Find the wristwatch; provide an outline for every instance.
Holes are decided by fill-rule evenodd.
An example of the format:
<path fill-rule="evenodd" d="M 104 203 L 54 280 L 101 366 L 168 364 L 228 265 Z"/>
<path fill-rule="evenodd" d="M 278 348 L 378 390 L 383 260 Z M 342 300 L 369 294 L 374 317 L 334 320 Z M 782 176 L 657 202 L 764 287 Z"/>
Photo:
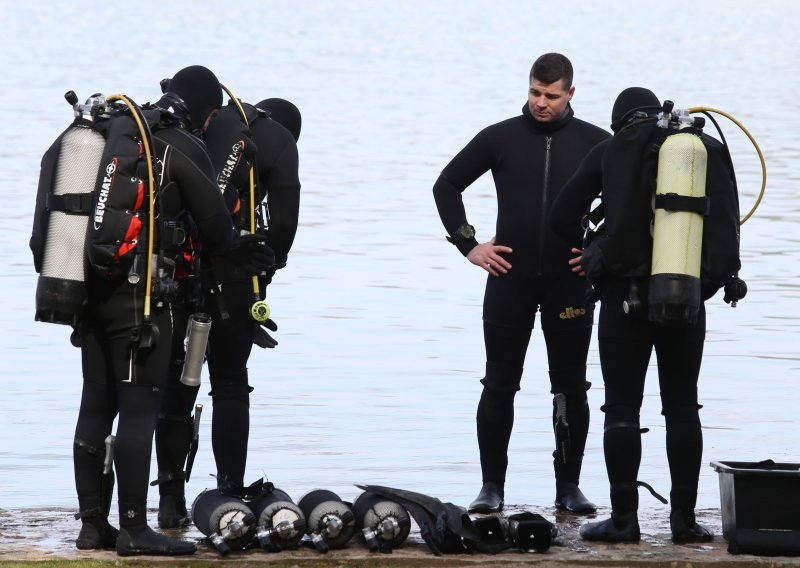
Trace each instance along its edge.
<path fill-rule="evenodd" d="M 469 224 L 465 223 L 458 228 L 451 236 L 445 237 L 450 243 L 454 244 L 472 239 L 476 235 L 475 230 L 473 226 Z"/>

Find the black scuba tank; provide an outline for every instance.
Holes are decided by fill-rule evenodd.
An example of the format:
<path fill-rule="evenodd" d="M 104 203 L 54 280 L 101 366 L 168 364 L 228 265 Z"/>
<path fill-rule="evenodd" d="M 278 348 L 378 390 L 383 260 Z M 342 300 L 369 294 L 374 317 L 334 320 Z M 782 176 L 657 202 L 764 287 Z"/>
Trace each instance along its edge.
<path fill-rule="evenodd" d="M 35 263 L 40 259 L 40 275 L 37 283 L 35 320 L 75 326 L 82 315 L 86 301 L 85 283 L 87 270 L 85 247 L 93 194 L 106 140 L 97 123 L 107 120 L 107 103 L 103 95 L 93 95 L 81 106 L 74 92 L 70 91 L 64 96 L 74 109 L 76 120 L 55 143 L 52 150 L 58 145 L 57 159 L 50 151 L 43 158 L 37 198 L 37 210 L 32 241 Z"/>
<path fill-rule="evenodd" d="M 329 490 L 317 489 L 309 492 L 300 499 L 298 506 L 306 517 L 307 523 L 307 532 L 311 538 L 313 544 L 318 551 L 325 553 L 330 549 L 343 548 L 349 542 L 355 531 L 354 515 L 350 507 L 336 494 Z"/>
<path fill-rule="evenodd" d="M 304 514 L 287 493 L 277 488 L 275 488 L 270 492 L 249 503 L 257 519 L 256 538 L 262 548 L 274 552 L 293 548 L 297 546 L 305 533 L 307 524 Z"/>
<path fill-rule="evenodd" d="M 410 533 L 411 524 L 408 512 L 403 506 L 369 491 L 365 491 L 357 497 L 353 504 L 353 512 L 355 516 L 356 524 L 363 534 L 368 549 L 373 552 L 377 551 L 388 552 L 402 545 Z"/>
<path fill-rule="evenodd" d="M 249 506 L 242 500 L 234 496 L 226 494 L 217 489 L 209 489 L 200 493 L 192 504 L 192 519 L 196 527 L 205 535 L 220 554 L 225 555 L 232 550 L 240 550 L 252 542 L 255 531 L 255 517 Z"/>

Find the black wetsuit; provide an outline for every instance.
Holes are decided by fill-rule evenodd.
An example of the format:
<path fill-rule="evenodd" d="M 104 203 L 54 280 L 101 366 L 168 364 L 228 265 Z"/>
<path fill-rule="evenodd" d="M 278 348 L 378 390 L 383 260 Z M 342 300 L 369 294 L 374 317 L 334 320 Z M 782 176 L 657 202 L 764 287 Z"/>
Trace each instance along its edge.
<path fill-rule="evenodd" d="M 589 422 L 589 411 L 587 401 L 586 362 L 593 318 L 593 306 L 586 298 L 587 282 L 570 271 L 570 244 L 551 232 L 544 221 L 548 205 L 593 146 L 610 135 L 606 131 L 573 117 L 571 106 L 562 118 L 552 123 L 540 123 L 533 118 L 526 103 L 521 115 L 485 128 L 444 168 L 433 189 L 439 213 L 446 230 L 452 234 L 467 221 L 461 193 L 484 173 L 491 170 L 497 191 L 498 214 L 495 232 L 496 244 L 510 247 L 514 251 L 506 256 L 513 268 L 505 275 L 487 278 L 483 310 L 484 334 L 487 359 L 483 393 L 477 410 L 477 424 L 483 481 L 504 482 L 508 463 L 507 450 L 513 424 L 513 399 L 520 387 L 523 365 L 537 310 L 541 313 L 542 329 L 547 347 L 551 392 L 566 394 L 571 444 L 566 452 L 555 451 L 556 480 L 577 483 Z M 472 239 L 456 245 L 465 256 L 478 242 Z"/>
<path fill-rule="evenodd" d="M 212 317 L 208 351 L 208 364 L 213 404 L 212 445 L 219 483 L 229 489 L 242 488 L 244 480 L 249 432 L 249 393 L 253 390 L 248 381 L 247 363 L 253 346 L 255 324 L 248 313 L 254 301 L 252 279 L 240 268 L 224 258 L 210 258 L 204 278 L 206 291 L 203 306 Z M 218 173 L 225 167 L 233 144 L 242 143 L 247 148 L 223 189 L 237 229 L 249 230 L 249 164 L 247 158 L 257 148 L 257 204 L 268 194 L 269 227 L 266 233 L 268 244 L 275 252 L 276 267 L 284 267 L 297 229 L 300 189 L 297 145 L 291 133 L 278 123 L 265 116 L 255 118 L 247 131 L 237 109 L 230 105 L 222 108 L 207 131 L 205 139 Z M 191 414 L 198 389 L 178 383 L 179 372 L 174 374 L 166 390 L 163 414 L 156 437 L 161 495 L 184 496 L 183 467 L 189 447 L 191 432 Z M 270 277 L 259 279 L 262 299 Z M 245 105 L 251 112 L 253 107 Z"/>
<path fill-rule="evenodd" d="M 136 285 L 129 283 L 128 274 L 111 281 L 90 272 L 87 283 L 89 302 L 86 315 L 80 325 L 83 373 L 83 392 L 75 434 L 74 463 L 76 485 L 82 516 L 95 516 L 109 499 L 101 493 L 105 483 L 102 476 L 104 440 L 111 433 L 114 419 L 119 415 L 114 453 L 121 526 L 131 526 L 144 523 L 153 434 L 161 402 L 161 388 L 165 383 L 171 362 L 174 335 L 183 336 L 184 329 L 175 321 L 171 304 L 152 300 L 152 321 L 158 329 L 158 338 L 152 348 L 137 347 L 133 341 L 142 321 L 145 282 L 146 248 L 143 230 L 138 261 L 141 277 Z M 160 200 L 174 212 L 184 211 L 183 220 L 193 225 L 208 251 L 221 250 L 229 245 L 232 237 L 232 224 L 214 179 L 213 167 L 205 148 L 198 139 L 176 126 L 154 129 L 156 157 L 162 168 Z"/>
<path fill-rule="evenodd" d="M 605 460 L 611 488 L 611 503 L 615 513 L 628 513 L 638 506 L 636 483 L 641 457 L 640 413 L 648 364 L 654 348 L 656 353 L 662 409 L 666 424 L 666 448 L 672 484 L 671 503 L 673 509 L 694 511 L 703 445 L 697 391 L 705 334 L 705 310 L 702 303 L 696 323 L 679 327 L 657 325 L 647 320 L 648 275 L 627 277 L 605 271 L 602 277 L 601 303 L 598 332 L 600 356 L 605 387 L 605 403 L 602 408 L 605 414 L 604 443 Z M 631 164 L 603 162 L 609 143 L 603 143 L 592 150 L 553 204 L 548 223 L 557 234 L 579 246 L 581 236 L 580 222 L 594 198 L 602 193 L 605 168 L 629 168 Z M 630 297 L 631 283 L 638 286 L 638 298 L 645 304 L 637 316 L 625 315 L 622 302 Z M 630 223 L 642 223 L 646 234 L 651 216 L 629 215 Z M 630 248 L 652 247 L 652 240 L 642 243 L 629 243 Z"/>

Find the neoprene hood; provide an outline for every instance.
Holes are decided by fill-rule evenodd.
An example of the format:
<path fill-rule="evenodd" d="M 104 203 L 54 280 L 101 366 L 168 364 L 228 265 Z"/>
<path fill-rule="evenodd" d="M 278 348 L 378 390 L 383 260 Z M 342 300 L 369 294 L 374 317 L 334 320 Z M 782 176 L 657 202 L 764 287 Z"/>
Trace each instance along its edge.
<path fill-rule="evenodd" d="M 618 96 L 613 106 L 611 127 L 612 131 L 617 132 L 621 126 L 621 120 L 632 111 L 640 108 L 649 107 L 660 107 L 661 103 L 655 94 L 651 91 L 647 89 L 639 87 L 631 87 L 622 91 Z"/>
<path fill-rule="evenodd" d="M 166 91 L 173 93 L 182 99 L 186 106 L 192 128 L 201 130 L 207 118 L 212 111 L 221 107 L 223 99 L 221 87 L 215 74 L 205 67 L 195 65 L 179 70 L 170 81 Z"/>
<path fill-rule="evenodd" d="M 299 138 L 302 122 L 301 115 L 298 108 L 294 104 L 287 100 L 279 98 L 268 98 L 254 105 L 258 108 L 269 111 L 272 119 L 279 123 L 292 133 L 296 142 Z"/>

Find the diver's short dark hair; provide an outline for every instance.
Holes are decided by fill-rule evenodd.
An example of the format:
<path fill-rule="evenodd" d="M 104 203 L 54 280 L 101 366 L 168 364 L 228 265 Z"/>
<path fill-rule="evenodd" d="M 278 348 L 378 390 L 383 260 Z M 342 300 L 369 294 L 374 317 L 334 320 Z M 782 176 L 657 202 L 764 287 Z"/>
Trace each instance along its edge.
<path fill-rule="evenodd" d="M 569 59 L 565 56 L 559 53 L 546 53 L 537 58 L 531 69 L 529 77 L 529 81 L 537 80 L 545 84 L 550 84 L 562 79 L 565 91 L 571 89 L 573 78 L 573 68 Z"/>

